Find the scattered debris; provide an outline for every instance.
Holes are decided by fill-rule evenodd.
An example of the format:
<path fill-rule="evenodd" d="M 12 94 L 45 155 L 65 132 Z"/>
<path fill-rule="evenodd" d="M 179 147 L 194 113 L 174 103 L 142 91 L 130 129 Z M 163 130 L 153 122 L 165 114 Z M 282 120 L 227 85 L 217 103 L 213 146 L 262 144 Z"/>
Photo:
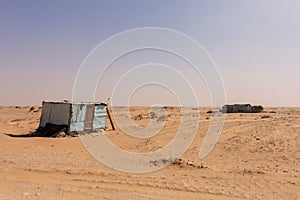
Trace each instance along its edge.
<path fill-rule="evenodd" d="M 60 132 L 56 137 L 58 138 L 62 138 L 67 136 L 68 135 L 64 132 Z"/>
<path fill-rule="evenodd" d="M 33 107 L 33 106 L 29 108 L 29 113 L 34 112 L 34 113 L 39 112 L 39 110 L 42 108 L 38 107 Z"/>
<path fill-rule="evenodd" d="M 163 108 L 166 110 L 170 109 L 171 110 L 172 110 L 176 107 L 170 106 L 164 106 Z"/>
<path fill-rule="evenodd" d="M 91 136 L 93 137 L 97 137 L 105 134 L 105 130 L 101 129 L 99 131 L 90 133 Z"/>
<path fill-rule="evenodd" d="M 175 164 L 181 165 L 183 162 L 181 158 L 176 158 L 174 162 L 172 163 Z"/>
<path fill-rule="evenodd" d="M 194 167 L 196 167 L 196 166 L 193 162 L 188 160 L 186 164 L 187 165 Z"/>
<path fill-rule="evenodd" d="M 219 112 L 220 111 L 210 110 L 206 112 L 208 113 L 206 114 L 214 114 Z"/>
<path fill-rule="evenodd" d="M 187 166 L 200 169 L 204 168 L 208 168 L 206 167 L 204 167 L 203 163 L 201 163 L 198 165 L 197 165 L 193 162 L 189 160 L 185 162 L 183 159 L 179 158 L 171 158 L 167 159 L 163 159 L 150 161 L 150 164 L 156 166 L 166 166 L 171 164 L 180 166 L 181 167 Z"/>
<path fill-rule="evenodd" d="M 272 117 L 268 115 L 263 115 L 262 114 L 261 119 L 270 118 Z"/>
<path fill-rule="evenodd" d="M 150 114 L 150 119 L 152 119 L 157 118 L 157 114 L 156 113 L 152 111 L 153 112 L 148 113 Z"/>
<path fill-rule="evenodd" d="M 138 114 L 138 115 L 134 117 L 134 120 L 138 121 L 136 120 L 142 120 L 143 118 L 144 117 L 140 114 Z"/>
<path fill-rule="evenodd" d="M 76 137 L 80 134 L 78 132 L 74 131 L 72 132 L 70 132 L 68 136 L 71 137 Z"/>
<path fill-rule="evenodd" d="M 174 158 L 170 158 L 168 159 L 163 159 L 155 160 L 148 162 L 152 165 L 157 166 L 166 166 L 170 164 L 174 163 L 175 159 Z"/>
<path fill-rule="evenodd" d="M 199 168 L 197 169 L 201 169 L 204 168 L 203 163 L 202 163 L 196 167 Z"/>

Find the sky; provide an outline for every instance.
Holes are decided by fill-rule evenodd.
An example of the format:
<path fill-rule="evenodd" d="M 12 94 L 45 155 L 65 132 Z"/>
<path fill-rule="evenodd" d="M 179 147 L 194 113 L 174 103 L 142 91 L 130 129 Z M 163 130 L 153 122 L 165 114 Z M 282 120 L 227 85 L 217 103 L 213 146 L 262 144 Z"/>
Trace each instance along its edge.
<path fill-rule="evenodd" d="M 41 105 L 42 100 L 50 100 L 57 101 L 66 99 L 71 100 L 77 72 L 88 54 L 100 43 L 112 36 L 126 30 L 145 27 L 160 27 L 178 31 L 194 39 L 204 47 L 217 66 L 223 81 L 225 90 L 227 103 L 245 103 L 260 104 L 266 106 L 285 106 L 296 107 L 300 106 L 300 11 L 300 1 L 294 0 L 264 0 L 242 1 L 232 0 L 224 1 L 220 0 L 206 1 L 155 0 L 147 1 L 134 0 L 88 1 L 67 0 L 61 1 L 56 0 L 50 1 L 29 0 L 25 1 L 0 0 L 0 105 Z M 138 90 L 134 93 L 130 102 L 135 105 L 155 104 L 172 105 L 175 97 L 171 92 L 156 85 L 151 85 Z M 166 61 L 170 55 L 162 55 L 155 52 L 143 51 L 142 56 L 138 53 L 131 55 L 115 64 L 111 70 L 111 77 L 117 78 L 117 73 L 121 76 L 125 68 L 121 66 L 132 64 L 138 59 L 143 63 L 152 62 L 149 58 L 165 57 L 161 60 Z M 197 95 L 201 100 L 201 105 L 209 105 L 209 100 L 203 80 L 187 79 L 195 86 Z M 112 83 L 109 79 L 102 84 L 110 85 L 103 91 L 97 91 L 97 100 L 104 101 L 112 95 Z M 175 66 L 188 75 L 193 73 L 182 61 L 168 63 Z M 138 78 L 148 77 L 148 73 Z"/>

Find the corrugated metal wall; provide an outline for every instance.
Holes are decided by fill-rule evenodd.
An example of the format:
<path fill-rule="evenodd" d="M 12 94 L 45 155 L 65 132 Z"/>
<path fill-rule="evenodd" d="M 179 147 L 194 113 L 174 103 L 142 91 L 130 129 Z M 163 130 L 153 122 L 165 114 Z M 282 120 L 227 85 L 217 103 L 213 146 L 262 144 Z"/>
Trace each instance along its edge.
<path fill-rule="evenodd" d="M 77 131 L 76 132 L 84 131 L 84 125 L 86 113 L 86 105 L 82 104 L 73 104 L 72 107 L 72 114 L 70 124 L 69 132 Z"/>
<path fill-rule="evenodd" d="M 96 104 L 95 105 L 95 111 L 93 112 L 89 112 L 87 113 L 87 105 L 90 105 L 88 104 L 73 104 L 72 109 L 72 114 L 69 131 L 70 132 L 74 131 L 79 132 L 86 130 L 88 128 L 90 132 L 90 127 L 85 127 L 85 121 L 87 118 L 86 114 L 89 114 L 93 116 L 88 116 L 88 118 L 92 118 L 93 120 L 93 125 L 92 129 L 93 131 L 101 128 L 107 128 L 106 125 L 106 105 Z"/>
<path fill-rule="evenodd" d="M 45 102 L 44 101 L 43 106 L 42 114 L 40 122 L 40 127 L 43 127 L 47 124 L 45 123 L 50 123 L 60 125 L 67 125 L 69 124 L 70 114 L 70 108 L 71 108 L 70 104 L 60 103 L 55 103 Z"/>
<path fill-rule="evenodd" d="M 96 105 L 95 108 L 93 124 L 93 130 L 103 128 L 107 128 L 106 125 L 106 105 Z"/>

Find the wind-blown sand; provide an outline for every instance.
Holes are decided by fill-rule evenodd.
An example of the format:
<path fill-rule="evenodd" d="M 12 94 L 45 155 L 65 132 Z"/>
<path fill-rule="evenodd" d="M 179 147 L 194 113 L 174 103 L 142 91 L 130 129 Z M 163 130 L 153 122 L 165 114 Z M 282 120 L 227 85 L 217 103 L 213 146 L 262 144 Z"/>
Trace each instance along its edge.
<path fill-rule="evenodd" d="M 227 114 L 225 124 L 220 139 L 209 155 L 202 160 L 197 158 L 210 121 L 210 114 L 207 114 L 205 109 L 201 110 L 201 118 L 197 135 L 193 143 L 188 150 L 182 157 L 182 164 L 173 164 L 161 170 L 143 174 L 130 174 L 116 171 L 105 166 L 92 157 L 86 149 L 79 138 L 12 138 L 3 133 L 17 134 L 28 133 L 38 127 L 41 110 L 36 107 L 30 111 L 30 107 L 0 107 L 0 199 L 159 199 L 296 199 L 300 199 L 300 108 L 267 108 L 265 113 L 241 114 Z M 179 125 L 180 115 L 178 108 L 168 108 L 167 113 L 166 124 L 161 133 L 148 139 L 137 139 L 127 136 L 118 129 L 114 131 L 109 127 L 105 134 L 112 142 L 126 150 L 134 152 L 144 152 L 157 150 L 167 144 L 175 135 Z M 144 126 L 149 123 L 148 108 L 131 107 L 130 111 L 132 119 L 139 125 Z M 191 113 L 190 119 L 196 118 L 195 113 Z M 269 113 L 273 110 L 277 113 Z M 269 116 L 265 118 L 261 116 Z M 185 164 L 189 161 L 189 165 Z"/>

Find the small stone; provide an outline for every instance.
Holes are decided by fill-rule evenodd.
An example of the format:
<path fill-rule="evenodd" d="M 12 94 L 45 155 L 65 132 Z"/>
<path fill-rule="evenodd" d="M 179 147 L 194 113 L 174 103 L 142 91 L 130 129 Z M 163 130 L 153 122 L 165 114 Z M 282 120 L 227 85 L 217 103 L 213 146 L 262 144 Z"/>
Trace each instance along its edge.
<path fill-rule="evenodd" d="M 103 134 L 100 132 L 92 132 L 90 135 L 93 137 L 97 137 Z"/>
<path fill-rule="evenodd" d="M 200 169 L 204 168 L 203 163 L 202 163 L 198 165 L 197 168 Z"/>
<path fill-rule="evenodd" d="M 177 164 L 181 165 L 182 163 L 182 159 L 180 158 L 176 158 L 174 162 L 174 164 Z"/>
<path fill-rule="evenodd" d="M 25 192 L 23 193 L 23 197 L 28 197 L 30 194 L 31 193 Z"/>
<path fill-rule="evenodd" d="M 143 118 L 144 117 L 140 114 L 137 114 L 139 115 L 135 116 L 134 120 L 142 120 Z"/>
<path fill-rule="evenodd" d="M 195 165 L 192 161 L 188 161 L 186 164 L 190 166 L 196 167 L 195 166 Z"/>
<path fill-rule="evenodd" d="M 69 137 L 76 137 L 80 134 L 79 133 L 74 131 L 75 132 L 71 132 L 69 135 Z"/>
<path fill-rule="evenodd" d="M 62 138 L 67 136 L 68 135 L 64 132 L 60 132 L 57 136 L 58 138 Z"/>

